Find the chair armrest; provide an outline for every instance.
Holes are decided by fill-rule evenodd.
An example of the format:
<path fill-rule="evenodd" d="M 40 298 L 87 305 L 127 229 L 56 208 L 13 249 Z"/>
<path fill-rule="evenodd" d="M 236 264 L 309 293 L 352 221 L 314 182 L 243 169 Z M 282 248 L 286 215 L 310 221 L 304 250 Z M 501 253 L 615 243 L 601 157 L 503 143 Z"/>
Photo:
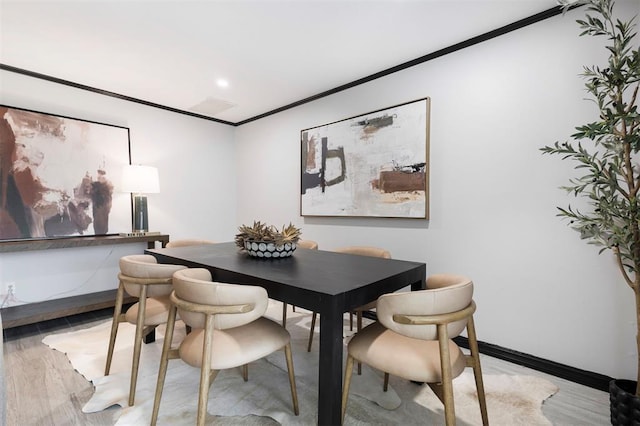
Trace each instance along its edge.
<path fill-rule="evenodd" d="M 124 283 L 133 284 L 143 285 L 162 284 L 172 284 L 172 277 L 160 278 L 138 278 L 129 276 L 119 273 L 117 278 Z"/>
<path fill-rule="evenodd" d="M 392 316 L 394 321 L 401 324 L 412 325 L 431 325 L 444 324 L 461 320 L 469 317 L 475 312 L 476 308 L 475 302 L 471 300 L 471 303 L 465 308 L 461 310 L 444 314 L 432 315 L 417 315 L 395 314 Z"/>
<path fill-rule="evenodd" d="M 170 296 L 170 300 L 179 308 L 188 311 L 210 315 L 223 314 L 234 314 L 247 313 L 254 309 L 255 304 L 247 304 L 216 306 L 201 304 L 180 299 L 173 290 Z"/>

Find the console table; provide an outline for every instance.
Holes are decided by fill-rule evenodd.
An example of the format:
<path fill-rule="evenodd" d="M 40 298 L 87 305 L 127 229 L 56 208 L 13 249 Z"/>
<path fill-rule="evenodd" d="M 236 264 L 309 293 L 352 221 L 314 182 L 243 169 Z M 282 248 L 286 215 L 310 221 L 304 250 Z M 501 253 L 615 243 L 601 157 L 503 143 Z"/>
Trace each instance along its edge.
<path fill-rule="evenodd" d="M 5 329 L 19 326 L 107 308 L 114 307 L 117 289 L 114 289 L 41 302 L 7 307 L 0 309 L 0 314 L 2 318 L 2 328 Z M 163 248 L 169 241 L 169 235 L 162 234 L 158 235 L 133 236 L 129 237 L 115 235 L 84 237 L 75 237 L 35 240 L 16 240 L 0 242 L 0 253 L 29 251 L 49 249 L 126 244 L 142 242 L 146 242 L 149 249 L 155 248 L 156 241 L 160 242 Z M 130 298 L 127 302 L 134 302 L 135 298 Z"/>

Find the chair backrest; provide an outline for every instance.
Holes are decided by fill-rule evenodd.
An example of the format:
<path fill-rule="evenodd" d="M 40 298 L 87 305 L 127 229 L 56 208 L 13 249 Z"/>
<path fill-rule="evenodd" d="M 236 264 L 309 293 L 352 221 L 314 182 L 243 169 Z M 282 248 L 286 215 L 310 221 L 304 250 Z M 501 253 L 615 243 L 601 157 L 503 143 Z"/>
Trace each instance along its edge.
<path fill-rule="evenodd" d="M 390 252 L 382 248 L 375 247 L 371 246 L 350 246 L 339 248 L 334 250 L 335 252 L 365 256 L 377 257 L 390 259 L 391 257 Z"/>
<path fill-rule="evenodd" d="M 172 290 L 172 279 L 174 272 L 183 269 L 187 266 L 167 264 L 158 264 L 156 258 L 150 255 L 128 255 L 120 258 L 119 262 L 120 272 L 120 278 L 124 285 L 126 293 L 139 298 L 142 284 L 147 285 L 147 297 L 161 296 L 170 294 Z"/>
<path fill-rule="evenodd" d="M 473 281 L 467 277 L 459 275 L 441 274 L 430 277 L 427 281 L 427 290 L 386 294 L 380 297 L 377 302 L 377 318 L 385 327 L 403 335 L 418 339 L 429 340 L 437 339 L 437 325 L 417 325 L 401 324 L 393 320 L 393 316 L 397 314 L 404 315 L 410 315 L 429 316 L 453 313 L 464 309 L 471 304 L 473 293 Z M 457 336 L 463 331 L 467 323 L 467 318 L 448 323 L 447 328 L 450 338 Z"/>
<path fill-rule="evenodd" d="M 202 239 L 181 239 L 168 242 L 166 245 L 167 248 L 183 247 L 188 246 L 200 245 L 211 244 L 215 244 L 215 242 L 210 240 Z"/>
<path fill-rule="evenodd" d="M 312 249 L 317 250 L 318 248 L 318 243 L 314 241 L 310 240 L 300 240 L 296 243 L 298 247 L 308 249 Z"/>
<path fill-rule="evenodd" d="M 245 304 L 254 304 L 253 310 L 245 313 L 225 314 L 217 314 L 214 318 L 214 328 L 219 329 L 232 328 L 249 323 L 261 317 L 266 311 L 268 304 L 268 296 L 266 290 L 260 286 L 242 285 L 213 282 L 211 274 L 206 268 L 191 268 L 178 271 L 173 275 L 173 285 L 176 296 L 185 301 L 213 306 L 223 306 Z M 179 309 L 180 318 L 188 325 L 194 328 L 204 328 L 205 320 L 205 314 L 190 312 L 184 309 Z"/>

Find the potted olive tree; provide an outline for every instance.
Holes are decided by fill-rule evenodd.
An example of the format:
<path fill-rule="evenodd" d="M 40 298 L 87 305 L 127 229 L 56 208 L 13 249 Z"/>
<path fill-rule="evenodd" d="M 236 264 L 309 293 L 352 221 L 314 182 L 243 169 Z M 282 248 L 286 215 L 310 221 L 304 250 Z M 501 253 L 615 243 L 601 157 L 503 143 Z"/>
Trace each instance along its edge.
<path fill-rule="evenodd" d="M 560 216 L 568 220 L 571 227 L 580 232 L 580 237 L 601 247 L 601 253 L 608 250 L 615 255 L 622 279 L 634 294 L 637 327 L 636 346 L 640 353 L 640 120 L 637 107 L 640 76 L 640 59 L 638 49 L 634 44 L 635 30 L 635 18 L 624 21 L 613 18 L 614 0 L 583 0 L 579 2 L 564 0 L 560 2 L 565 10 L 579 3 L 586 5 L 585 19 L 576 20 L 582 30 L 581 36 L 601 37 L 607 39 L 608 62 L 600 66 L 585 66 L 582 74 L 587 92 L 599 109 L 599 117 L 597 121 L 578 126 L 568 142 L 558 142 L 540 149 L 545 153 L 558 155 L 572 163 L 582 176 L 571 179 L 564 189 L 576 197 L 582 197 L 589 206 L 582 209 L 558 207 Z M 613 405 L 614 394 L 622 393 L 626 399 L 628 393 L 638 401 L 640 391 L 637 381 L 612 381 L 610 388 L 612 396 L 612 422 L 616 422 L 617 410 Z M 640 375 L 640 354 L 636 372 Z"/>

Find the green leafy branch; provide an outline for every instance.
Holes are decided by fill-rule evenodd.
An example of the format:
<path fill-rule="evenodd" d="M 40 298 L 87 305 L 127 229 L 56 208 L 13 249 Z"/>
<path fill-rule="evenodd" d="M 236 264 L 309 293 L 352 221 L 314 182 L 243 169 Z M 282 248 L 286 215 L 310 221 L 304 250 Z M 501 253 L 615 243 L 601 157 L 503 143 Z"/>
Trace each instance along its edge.
<path fill-rule="evenodd" d="M 638 194 L 640 190 L 640 166 L 637 160 L 640 143 L 640 121 L 637 109 L 638 84 L 640 80 L 640 57 L 637 49 L 633 49 L 632 43 L 635 34 L 634 18 L 627 22 L 613 19 L 613 2 L 609 0 L 593 0 L 579 2 L 587 5 L 586 19 L 576 20 L 582 30 L 580 35 L 603 36 L 608 39 L 609 58 L 606 67 L 584 67 L 581 77 L 586 80 L 585 87 L 600 111 L 599 120 L 577 127 L 571 138 L 578 143 L 564 142 L 541 148 L 542 153 L 560 155 L 562 159 L 575 162 L 574 168 L 584 173 L 581 177 L 570 179 L 569 185 L 561 187 L 576 197 L 586 198 L 589 207 L 589 211 L 581 211 L 571 207 L 559 208 L 558 216 L 568 219 L 572 228 L 580 232 L 581 238 L 602 247 L 601 252 L 610 248 L 616 255 L 626 282 L 637 292 L 640 288 L 637 273 L 640 269 L 640 212 L 638 206 Z M 575 6 L 575 2 L 564 2 L 564 10 Z"/>

